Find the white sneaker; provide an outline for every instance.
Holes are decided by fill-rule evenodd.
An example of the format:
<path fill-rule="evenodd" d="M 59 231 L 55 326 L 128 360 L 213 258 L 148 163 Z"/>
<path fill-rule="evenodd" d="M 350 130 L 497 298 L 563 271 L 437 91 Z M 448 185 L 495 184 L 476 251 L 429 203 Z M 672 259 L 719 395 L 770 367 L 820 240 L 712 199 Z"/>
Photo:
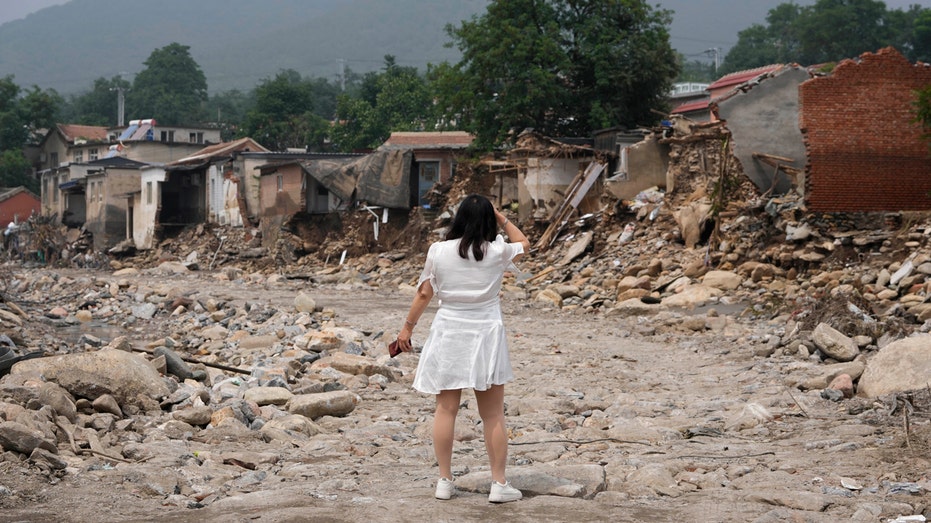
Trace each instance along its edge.
<path fill-rule="evenodd" d="M 496 503 L 504 503 L 518 500 L 522 498 L 522 492 L 511 486 L 509 482 L 503 484 L 493 481 L 491 487 L 489 497 L 489 502 Z"/>
<path fill-rule="evenodd" d="M 449 479 L 445 478 L 440 478 L 437 484 L 435 492 L 435 498 L 442 500 L 448 500 L 454 495 L 455 491 L 455 487 L 453 481 Z"/>

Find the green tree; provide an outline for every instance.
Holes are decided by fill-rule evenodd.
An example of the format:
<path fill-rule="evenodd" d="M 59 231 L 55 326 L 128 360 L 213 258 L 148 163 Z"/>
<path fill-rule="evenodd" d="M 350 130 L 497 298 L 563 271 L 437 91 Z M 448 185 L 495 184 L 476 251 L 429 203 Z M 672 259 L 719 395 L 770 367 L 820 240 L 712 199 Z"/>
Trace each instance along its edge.
<path fill-rule="evenodd" d="M 355 96 L 348 94 L 338 97 L 336 112 L 336 123 L 332 131 L 332 141 L 338 150 L 355 150 L 375 148 L 385 141 L 392 131 L 419 131 L 433 128 L 434 116 L 431 91 L 426 79 L 418 73 L 417 68 L 399 66 L 392 55 L 386 55 L 382 72 L 365 74 Z"/>
<path fill-rule="evenodd" d="M 858 56 L 864 52 L 872 52 L 890 45 L 895 47 L 912 61 L 931 56 L 931 10 L 914 5 L 907 10 L 887 10 L 885 3 L 878 0 L 817 0 L 813 6 L 800 6 L 793 3 L 780 4 L 769 12 L 766 25 L 756 24 L 738 33 L 738 42 L 727 54 L 722 71 L 724 73 L 777 63 L 799 63 L 805 65 L 833 62 Z"/>
<path fill-rule="evenodd" d="M 24 185 L 34 192 L 38 191 L 38 182 L 31 174 L 31 167 L 23 152 L 24 146 L 39 139 L 40 133 L 54 124 L 62 98 L 53 90 L 44 91 L 35 86 L 25 92 L 15 83 L 12 75 L 0 79 L 0 186 L 15 186 Z"/>
<path fill-rule="evenodd" d="M 28 137 L 28 133 L 19 103 L 20 87 L 15 83 L 12 75 L 0 79 L 0 151 L 13 150 L 20 148 L 25 144 Z"/>
<path fill-rule="evenodd" d="M 206 122 L 212 122 L 220 131 L 222 141 L 229 141 L 235 138 L 245 119 L 247 112 L 253 108 L 255 104 L 254 91 L 244 93 L 238 90 L 232 90 L 211 95 L 206 103 Z"/>
<path fill-rule="evenodd" d="M 32 174 L 32 168 L 28 161 L 23 154 L 22 150 L 5 150 L 0 152 L 0 187 L 15 187 L 23 185 L 35 193 L 38 193 L 39 187 L 38 182 Z"/>
<path fill-rule="evenodd" d="M 931 86 L 928 86 L 916 92 L 916 99 L 914 103 L 915 121 L 921 125 L 926 139 L 931 139 Z"/>
<path fill-rule="evenodd" d="M 652 110 L 665 108 L 665 97 L 678 72 L 676 56 L 669 43 L 668 26 L 671 20 L 669 11 L 653 9 L 647 2 L 638 0 L 493 0 L 483 15 L 446 28 L 456 46 L 462 51 L 462 60 L 453 66 L 440 66 L 430 71 L 444 123 L 454 121 L 475 134 L 479 147 L 490 147 L 509 141 L 524 128 L 532 128 L 549 135 L 586 135 L 594 129 L 617 125 L 631 126 L 651 123 L 657 119 Z"/>
<path fill-rule="evenodd" d="M 867 51 L 873 52 L 891 43 L 893 39 L 887 19 L 886 5 L 881 0 L 818 0 L 814 6 L 803 10 L 795 24 L 800 44 L 798 58 L 799 63 L 814 64 L 835 61 L 856 56 Z"/>
<path fill-rule="evenodd" d="M 115 126 L 119 122 L 118 107 L 118 89 L 126 93 L 130 90 L 131 83 L 118 75 L 108 79 L 101 77 L 95 80 L 90 91 L 77 95 L 72 95 L 62 114 L 64 121 L 86 125 Z"/>
<path fill-rule="evenodd" d="M 325 81 L 303 79 L 299 73 L 293 70 L 285 70 L 278 73 L 274 78 L 263 81 L 254 91 L 255 105 L 246 115 L 240 132 L 240 136 L 251 136 L 264 146 L 274 150 L 284 150 L 288 148 L 307 148 L 317 151 L 324 150 L 332 113 L 319 114 L 329 110 L 335 103 L 335 89 Z"/>
<path fill-rule="evenodd" d="M 907 11 L 896 10 L 889 13 L 889 22 L 896 39 L 891 44 L 904 54 L 909 60 L 927 62 L 931 61 L 931 9 L 921 7 L 917 5 L 911 5 Z"/>
<path fill-rule="evenodd" d="M 715 80 L 717 73 L 714 64 L 706 61 L 696 60 L 686 60 L 684 55 L 679 54 L 677 59 L 679 64 L 679 73 L 674 82 L 694 82 L 709 83 Z"/>
<path fill-rule="evenodd" d="M 207 100 L 207 84 L 205 76 L 200 67 L 189 54 L 189 47 L 176 43 L 172 43 L 167 46 L 153 51 L 144 63 L 146 67 L 136 75 L 132 88 L 127 97 L 127 109 L 134 118 L 154 118 L 162 124 L 173 125 L 198 124 L 205 119 L 203 103 Z"/>

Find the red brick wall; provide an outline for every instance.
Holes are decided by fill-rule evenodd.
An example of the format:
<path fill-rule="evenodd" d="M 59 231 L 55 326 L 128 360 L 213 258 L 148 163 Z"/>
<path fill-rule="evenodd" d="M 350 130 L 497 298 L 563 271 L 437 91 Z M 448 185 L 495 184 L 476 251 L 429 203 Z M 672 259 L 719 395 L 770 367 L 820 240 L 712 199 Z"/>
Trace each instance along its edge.
<path fill-rule="evenodd" d="M 808 158 L 806 169 L 806 202 L 811 211 L 832 212 L 931 210 L 931 150 L 927 141 L 921 137 L 921 126 L 914 122 L 914 91 L 931 85 L 931 67 L 911 63 L 892 47 L 874 53 L 864 53 L 858 62 L 849 59 L 841 62 L 830 76 L 811 79 L 800 85 L 800 127 L 804 137 Z"/>
<path fill-rule="evenodd" d="M 41 207 L 39 199 L 32 195 L 26 192 L 20 192 L 9 198 L 0 202 L 0 228 L 5 228 L 10 222 L 14 221 L 14 216 L 20 221 L 25 221 L 34 212 L 39 215 Z"/>

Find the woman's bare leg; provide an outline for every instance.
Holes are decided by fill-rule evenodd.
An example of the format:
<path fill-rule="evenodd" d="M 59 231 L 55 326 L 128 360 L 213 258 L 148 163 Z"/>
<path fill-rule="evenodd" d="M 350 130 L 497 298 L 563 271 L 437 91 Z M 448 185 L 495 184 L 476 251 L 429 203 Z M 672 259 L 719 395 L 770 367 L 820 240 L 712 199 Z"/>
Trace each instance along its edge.
<path fill-rule="evenodd" d="M 455 423 L 459 407 L 461 395 L 461 389 L 445 390 L 436 395 L 436 407 L 433 430 L 433 441 L 435 454 L 439 467 L 440 476 L 452 480 L 451 463 L 453 447 Z"/>
<path fill-rule="evenodd" d="M 497 482 L 506 483 L 505 467 L 506 468 L 508 440 L 505 421 L 504 408 L 504 385 L 494 385 L 485 391 L 475 391 L 479 413 L 482 419 L 484 430 L 484 439 L 492 474 L 492 479 Z"/>

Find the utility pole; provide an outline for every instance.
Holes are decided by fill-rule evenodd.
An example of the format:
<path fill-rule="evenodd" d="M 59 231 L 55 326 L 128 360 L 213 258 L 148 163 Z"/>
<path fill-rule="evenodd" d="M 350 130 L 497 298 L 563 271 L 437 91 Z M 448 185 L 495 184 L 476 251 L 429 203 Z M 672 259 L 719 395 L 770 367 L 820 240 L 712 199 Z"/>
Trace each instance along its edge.
<path fill-rule="evenodd" d="M 716 47 L 706 49 L 705 53 L 713 56 L 714 74 L 716 75 L 719 68 L 719 58 L 720 48 Z"/>
<path fill-rule="evenodd" d="M 124 124 L 125 104 L 125 98 L 124 94 L 128 89 L 121 86 L 111 87 L 110 91 L 117 91 L 118 113 L 118 121 L 117 126 L 121 128 Z"/>
<path fill-rule="evenodd" d="M 345 91 L 345 59 L 337 59 L 337 77 L 340 84 L 341 91 Z"/>
<path fill-rule="evenodd" d="M 117 126 L 121 128 L 124 124 L 125 106 L 125 92 L 129 90 L 129 88 L 125 88 L 120 85 L 116 85 L 108 90 L 117 92 L 118 112 L 118 121 Z M 114 81 L 122 80 L 124 75 L 129 73 L 121 72 L 118 76 L 114 78 Z"/>

